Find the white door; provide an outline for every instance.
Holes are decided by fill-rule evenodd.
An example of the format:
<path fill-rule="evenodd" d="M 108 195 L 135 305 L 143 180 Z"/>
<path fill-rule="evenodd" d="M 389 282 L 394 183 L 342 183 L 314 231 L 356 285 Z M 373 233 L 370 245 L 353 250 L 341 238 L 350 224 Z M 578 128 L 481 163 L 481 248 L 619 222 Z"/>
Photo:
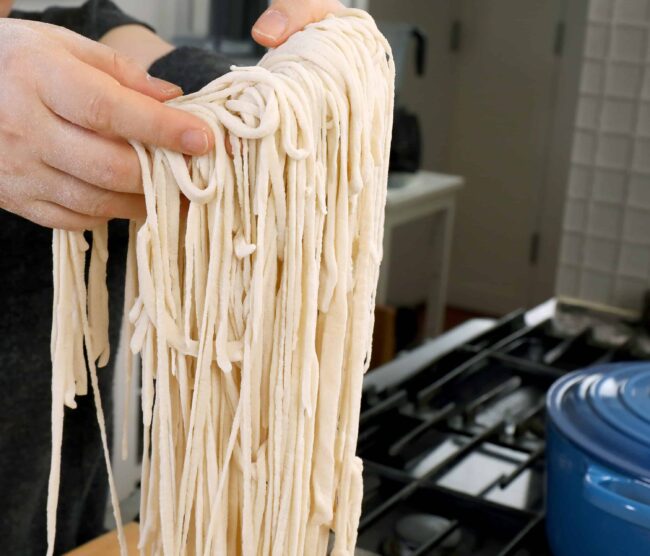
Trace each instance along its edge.
<path fill-rule="evenodd" d="M 565 0 L 460 0 L 457 4 L 457 19 L 460 23 L 449 147 L 448 171 L 465 176 L 467 185 L 459 195 L 449 286 L 449 304 L 499 315 L 530 303 L 531 268 L 536 250 L 537 215 L 541 202 L 560 60 L 557 50 L 558 24 L 562 18 Z"/>

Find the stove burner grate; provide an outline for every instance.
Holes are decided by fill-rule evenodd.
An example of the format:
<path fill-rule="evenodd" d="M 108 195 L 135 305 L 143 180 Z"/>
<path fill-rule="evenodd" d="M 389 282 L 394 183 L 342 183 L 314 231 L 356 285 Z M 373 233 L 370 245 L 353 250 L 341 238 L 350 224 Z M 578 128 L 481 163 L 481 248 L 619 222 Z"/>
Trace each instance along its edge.
<path fill-rule="evenodd" d="M 604 362 L 650 358 L 650 339 L 640 327 L 628 322 L 603 321 L 586 314 L 560 313 L 538 325 L 528 326 L 521 310 L 502 319 L 490 330 L 425 365 L 420 365 L 396 384 L 364 390 L 357 454 L 364 460 L 364 502 L 359 531 L 359 547 L 375 554 L 390 556 L 456 555 L 491 556 L 550 556 L 544 533 L 544 404 L 546 391 L 557 378 L 576 368 Z"/>

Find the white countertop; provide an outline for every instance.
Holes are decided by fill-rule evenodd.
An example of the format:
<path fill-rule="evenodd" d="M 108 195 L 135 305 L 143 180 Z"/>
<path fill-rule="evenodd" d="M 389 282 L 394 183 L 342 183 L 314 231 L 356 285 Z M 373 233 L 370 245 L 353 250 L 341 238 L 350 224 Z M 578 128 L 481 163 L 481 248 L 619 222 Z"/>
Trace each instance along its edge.
<path fill-rule="evenodd" d="M 387 194 L 387 207 L 392 208 L 414 201 L 419 202 L 450 194 L 461 188 L 464 184 L 464 179 L 460 176 L 443 174 L 427 171 L 419 171 L 415 173 L 397 172 L 390 173 L 388 178 L 389 186 Z"/>

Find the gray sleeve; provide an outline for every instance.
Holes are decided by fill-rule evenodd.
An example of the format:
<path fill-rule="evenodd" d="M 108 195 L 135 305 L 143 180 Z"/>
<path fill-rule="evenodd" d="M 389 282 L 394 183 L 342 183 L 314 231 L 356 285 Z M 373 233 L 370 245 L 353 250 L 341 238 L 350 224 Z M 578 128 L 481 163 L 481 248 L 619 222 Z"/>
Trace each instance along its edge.
<path fill-rule="evenodd" d="M 195 47 L 180 47 L 154 62 L 149 69 L 149 73 L 154 76 L 171 82 L 180 86 L 186 94 L 197 91 L 216 78 L 228 72 L 232 62 L 219 53 Z"/>

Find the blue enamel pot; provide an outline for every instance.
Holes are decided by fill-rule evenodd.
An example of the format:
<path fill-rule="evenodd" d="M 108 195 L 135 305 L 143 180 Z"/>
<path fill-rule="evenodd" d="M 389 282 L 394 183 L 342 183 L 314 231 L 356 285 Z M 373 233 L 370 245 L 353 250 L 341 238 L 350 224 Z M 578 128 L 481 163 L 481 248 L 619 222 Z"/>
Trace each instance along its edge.
<path fill-rule="evenodd" d="M 623 363 L 594 367 L 569 374 L 557 381 L 549 391 L 547 401 L 547 532 L 554 556 L 621 556 L 650 555 L 650 363 Z"/>

